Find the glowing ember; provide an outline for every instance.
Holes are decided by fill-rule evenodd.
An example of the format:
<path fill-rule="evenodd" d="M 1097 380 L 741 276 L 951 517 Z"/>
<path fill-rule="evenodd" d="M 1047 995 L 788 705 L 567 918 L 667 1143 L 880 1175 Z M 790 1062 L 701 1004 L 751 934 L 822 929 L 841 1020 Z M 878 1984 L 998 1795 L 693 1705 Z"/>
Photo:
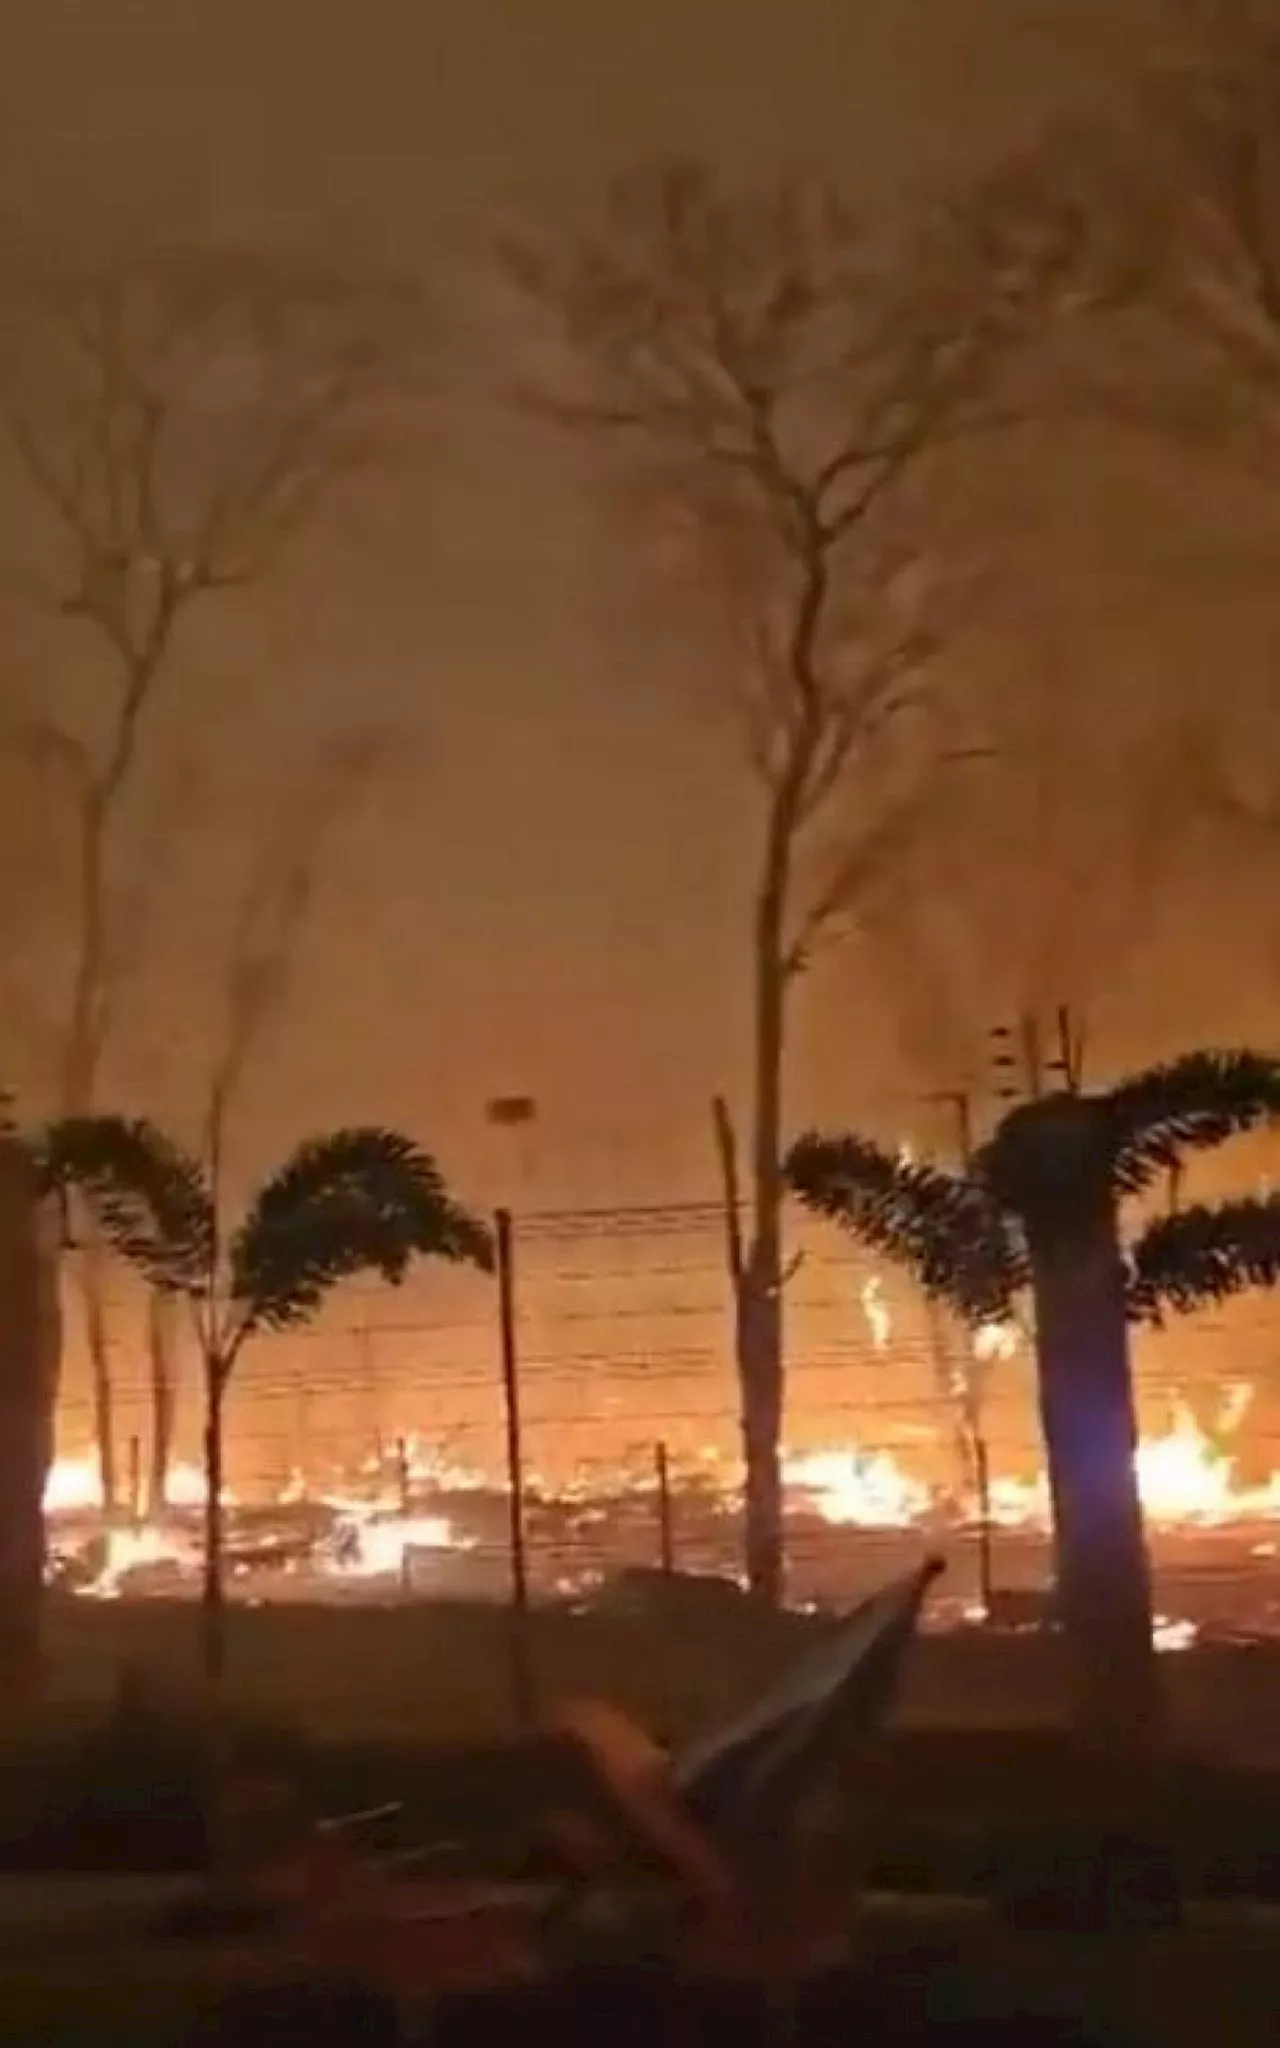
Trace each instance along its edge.
<path fill-rule="evenodd" d="M 1153 1643 L 1157 1653 L 1178 1653 L 1192 1648 L 1198 1639 L 1199 1631 L 1195 1623 L 1187 1619 L 1175 1620 L 1164 1617 L 1156 1617 L 1153 1624 Z"/>
<path fill-rule="evenodd" d="M 982 1363 L 1008 1360 L 1016 1354 L 1019 1342 L 1019 1334 L 1015 1324 L 1007 1322 L 988 1322 L 980 1325 L 974 1333 L 972 1350 L 975 1361 Z"/>
<path fill-rule="evenodd" d="M 44 1497 L 45 1513 L 52 1514 L 100 1509 L 102 1505 L 102 1492 L 99 1472 L 94 1462 L 88 1459 L 74 1459 L 58 1458 L 53 1461 L 47 1476 Z"/>
<path fill-rule="evenodd" d="M 208 1491 L 204 1472 L 194 1465 L 178 1463 L 171 1466 L 166 1478 L 164 1506 L 175 1508 L 203 1507 Z M 236 1506 L 236 1498 L 233 1492 L 223 1487 L 222 1498 L 226 1505 Z"/>
<path fill-rule="evenodd" d="M 334 1532 L 331 1567 L 346 1576 L 368 1578 L 401 1574 L 405 1570 L 407 1555 L 415 1550 L 455 1550 L 475 1547 L 472 1542 L 459 1540 L 449 1519 L 436 1515 L 368 1515 L 350 1511 L 339 1521 Z"/>
<path fill-rule="evenodd" d="M 907 1527 L 927 1514 L 932 1504 L 932 1489 L 908 1476 L 889 1453 L 863 1453 L 856 1450 L 826 1451 L 784 1460 L 784 1477 L 788 1484 L 806 1495 L 821 1518 L 832 1525 L 877 1528 Z"/>
<path fill-rule="evenodd" d="M 1153 1521 L 1220 1521 L 1234 1513 L 1233 1460 L 1213 1449 L 1187 1410 L 1180 1405 L 1176 1412 L 1172 1429 L 1164 1436 L 1139 1442 L 1136 1461 L 1139 1490 L 1145 1509 Z"/>
<path fill-rule="evenodd" d="M 94 1458 L 55 1458 L 47 1476 L 44 1498 L 45 1513 L 50 1515 L 100 1512 L 103 1505 L 103 1495 L 99 1468 Z M 176 1463 L 171 1466 L 167 1477 L 164 1506 L 181 1509 L 201 1506 L 207 1496 L 203 1472 L 196 1465 Z M 223 1498 L 227 1505 L 236 1506 L 235 1495 L 224 1489 Z"/>
<path fill-rule="evenodd" d="M 996 1476 L 990 1483 L 988 1504 L 990 1519 L 996 1526 L 1010 1529 L 1047 1527 L 1049 1519 L 1049 1499 L 1047 1486 L 1043 1480 L 1031 1482 L 1008 1476 Z"/>
<path fill-rule="evenodd" d="M 483 1475 L 472 1468 L 454 1463 L 440 1449 L 426 1445 L 417 1433 L 409 1432 L 395 1440 L 395 1454 L 379 1453 L 365 1460 L 361 1468 L 362 1477 L 384 1483 L 391 1472 L 397 1480 L 454 1492 L 483 1490 L 489 1483 Z"/>
<path fill-rule="evenodd" d="M 878 1277 L 873 1275 L 864 1284 L 861 1290 L 861 1304 L 874 1347 L 878 1352 L 886 1349 L 891 1341 L 892 1331 L 892 1318 L 884 1296 L 883 1284 Z"/>
<path fill-rule="evenodd" d="M 175 1542 L 167 1533 L 151 1525 L 145 1525 L 137 1530 L 110 1530 L 105 1536 L 106 1553 L 102 1568 L 97 1578 L 80 1590 L 83 1596 L 104 1599 L 118 1599 L 126 1589 L 126 1582 L 132 1573 L 165 1564 L 189 1568 L 195 1561 L 192 1551 Z"/>

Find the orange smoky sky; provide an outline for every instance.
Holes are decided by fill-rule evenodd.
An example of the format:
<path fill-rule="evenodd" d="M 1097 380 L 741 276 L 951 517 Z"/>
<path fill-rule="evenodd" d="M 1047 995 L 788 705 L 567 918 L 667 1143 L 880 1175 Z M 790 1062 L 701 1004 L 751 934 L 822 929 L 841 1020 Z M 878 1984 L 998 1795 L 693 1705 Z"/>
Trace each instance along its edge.
<path fill-rule="evenodd" d="M 96 221 L 178 236 L 343 249 L 425 280 L 442 310 L 438 394 L 429 436 L 340 495 L 269 580 L 206 614 L 167 682 L 148 772 L 156 796 L 188 777 L 158 857 L 147 840 L 148 917 L 102 1092 L 190 1131 L 216 1048 L 219 977 L 239 878 L 270 814 L 288 799 L 318 744 L 360 722 L 393 734 L 398 765 L 346 818 L 321 876 L 287 1000 L 248 1076 L 233 1139 L 242 1178 L 317 1124 L 381 1118 L 414 1130 L 477 1200 L 517 1190 L 537 1208 L 709 1201 L 714 1190 L 708 1095 L 742 1081 L 753 802 L 731 729 L 708 708 L 706 640 L 664 602 L 609 506 L 601 470 L 502 401 L 503 339 L 482 316 L 477 282 L 493 232 L 523 211 L 572 214 L 629 157 L 690 147 L 747 172 L 795 160 L 828 164 L 873 213 L 969 172 L 1122 76 L 1147 10 L 1136 0 L 677 0 L 633 8 L 582 0 L 114 0 L 109 8 L 48 0 L 39 9 L 0 8 L 0 176 L 28 236 L 82 238 Z M 986 895 L 985 930 L 997 930 L 1035 861 L 1052 877 L 1083 842 L 1110 872 L 1124 807 L 1090 747 L 1100 704 L 1123 705 L 1139 749 L 1148 717 L 1213 685 L 1246 750 L 1270 669 L 1268 525 L 1233 481 L 1188 483 L 1151 461 L 1081 469 L 1066 452 L 1040 470 L 981 479 L 1017 541 L 987 617 L 951 656 L 993 717 L 1054 662 L 1064 703 L 1090 705 L 1052 834 L 993 773 L 977 807 L 1014 820 L 1006 840 L 931 878 L 930 944 L 950 974 L 968 893 Z M 1275 1007 L 1280 940 L 1261 938 L 1231 853 L 1176 833 L 1087 990 L 1103 1070 L 1197 1040 L 1266 1034 Z M 795 1116 L 861 1117 L 890 1135 L 939 1136 L 923 1097 L 957 1080 L 871 952 L 854 942 L 803 990 L 791 1068 Z M 92 717 L 94 649 L 70 631 L 33 622 L 6 582 L 5 700 Z M 714 1362 L 721 1341 L 714 1251 L 702 1243 L 696 1279 L 624 1282 L 616 1243 L 601 1257 L 589 1357 L 608 1348 L 609 1287 L 649 1307 L 641 1358 L 678 1348 L 671 1287 L 694 1286 L 704 1320 L 688 1354 Z M 1 820 L 10 875 L 43 875 L 35 933 L 5 895 L 16 952 L 59 971 L 58 816 L 14 791 Z M 1015 983 L 984 968 L 964 986 L 966 1058 Z M 46 1086 L 41 1035 L 12 1027 L 6 1057 L 25 1100 Z M 485 1123 L 488 1100 L 521 1093 L 538 1105 L 524 1150 Z M 357 1371 L 351 1318 L 305 1353 L 330 1375 Z M 26 534 L 20 486 L 1 478 L 0 537 Z"/>

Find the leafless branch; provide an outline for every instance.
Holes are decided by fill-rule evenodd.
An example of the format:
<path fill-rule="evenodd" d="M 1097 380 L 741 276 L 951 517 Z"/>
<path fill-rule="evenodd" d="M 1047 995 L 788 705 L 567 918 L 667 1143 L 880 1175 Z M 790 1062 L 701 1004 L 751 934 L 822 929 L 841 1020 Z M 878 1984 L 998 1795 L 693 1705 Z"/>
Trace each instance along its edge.
<path fill-rule="evenodd" d="M 841 850 L 827 875 L 804 906 L 794 936 L 788 941 L 783 967 L 788 979 L 802 973 L 812 962 L 816 954 L 841 936 L 841 926 L 855 919 L 875 887 L 891 869 L 895 858 L 906 852 L 914 842 L 929 799 L 921 791 L 901 800 Z"/>
<path fill-rule="evenodd" d="M 103 984 L 110 953 L 112 845 L 157 692 L 187 612 L 207 596 L 264 569 L 326 490 L 377 447 L 390 407 L 414 388 L 423 326 L 413 293 L 302 262 L 213 248 L 157 251 L 57 268 L 11 259 L 0 284 L 0 430 L 36 501 L 49 516 L 61 583 L 58 609 L 90 627 L 106 655 L 110 711 L 98 751 L 86 748 L 80 807 L 79 964 L 67 1030 L 66 1101 L 87 1101 L 105 1033 Z"/>
<path fill-rule="evenodd" d="M 1280 21 L 1273 7 L 1242 0 L 1169 0 L 1164 27 L 1132 90 L 1116 101 L 1100 95 L 1094 123 L 1049 137 L 1019 170 L 1016 208 L 1028 232 L 1053 233 L 1069 220 L 1072 252 L 1060 291 L 1044 300 L 1044 310 L 1085 316 L 1056 324 L 1071 388 L 1079 409 L 1184 446 L 1200 460 L 1225 461 L 1274 483 L 1280 416 Z"/>
<path fill-rule="evenodd" d="M 703 552 L 723 573 L 727 556 L 738 556 L 737 596 L 746 588 L 749 649 L 763 672 L 747 696 L 750 757 L 780 780 L 802 725 L 852 715 L 843 662 L 851 608 L 874 613 L 884 533 L 903 511 L 903 499 L 951 431 L 975 428 L 995 410 L 994 365 L 1011 346 L 1021 317 L 1012 252 L 1001 250 L 996 288 L 971 276 L 976 239 L 967 235 L 965 261 L 931 252 L 935 268 L 926 287 L 900 252 L 888 252 L 821 181 L 784 180 L 763 189 L 735 191 L 695 164 L 646 167 L 612 187 L 598 223 L 571 246 L 523 237 L 503 249 L 507 272 L 559 336 L 567 362 L 543 374 L 538 395 L 554 414 L 618 437 L 631 461 L 648 467 L 664 493 L 693 514 Z"/>
<path fill-rule="evenodd" d="M 615 439 L 629 468 L 647 473 L 662 502 L 679 506 L 696 541 L 699 580 L 719 587 L 739 627 L 735 690 L 748 760 L 765 787 L 774 874 L 766 880 L 784 916 L 804 879 L 795 871 L 801 836 L 871 764 L 887 727 L 926 698 L 926 668 L 941 639 L 937 576 L 928 570 L 928 490 L 941 452 L 954 441 L 1017 416 L 1002 374 L 1038 321 L 1040 304 L 1075 260 L 1074 221 L 1047 222 L 994 188 L 928 224 L 905 248 L 874 234 L 824 180 L 792 178 L 742 190 L 694 162 L 645 165 L 613 183 L 597 218 L 573 237 L 517 235 L 499 251 L 506 274 L 552 347 L 533 378 L 534 398 L 552 417 Z M 788 976 L 906 829 L 906 812 L 867 835 L 858 822 L 790 936 L 779 929 L 779 969 Z"/>
<path fill-rule="evenodd" d="M 121 948 L 118 843 L 158 692 L 189 613 L 209 597 L 266 569 L 333 483 L 374 451 L 415 380 L 420 327 L 415 294 L 311 265 L 225 249 L 158 250 L 59 268 L 11 258 L 0 277 L 0 434 L 46 523 L 56 568 L 59 613 L 89 628 L 105 658 L 103 739 L 86 753 L 87 771 L 78 795 L 73 984 L 61 1036 L 59 1091 L 63 1110 L 90 1110 L 110 1028 Z M 100 1416 L 110 1403 L 101 1303 L 89 1303 L 92 1362 Z"/>
<path fill-rule="evenodd" d="M 886 735 L 927 698 L 925 668 L 940 639 L 934 488 L 943 449 L 1003 409 L 998 373 L 1024 332 L 1028 298 L 1009 244 L 993 264 L 977 233 L 954 218 L 906 248 L 874 235 L 825 181 L 792 177 L 737 189 L 698 163 L 647 165 L 611 185 L 598 216 L 572 235 L 515 237 L 502 252 L 506 274 L 552 349 L 533 379 L 547 412 L 616 444 L 629 485 L 680 521 L 691 542 L 689 602 L 715 602 L 735 655 L 726 666 L 747 760 L 761 787 L 763 819 L 752 923 L 752 1089 L 744 1185 L 729 1106 L 717 1097 L 713 1125 L 725 1192 L 727 1255 L 736 1295 L 738 1360 L 750 1446 L 778 1429 L 783 1277 L 783 1076 L 789 991 L 798 973 L 908 836 L 911 809 L 886 802 Z M 835 839 L 814 873 L 817 835 Z"/>
<path fill-rule="evenodd" d="M 352 806 L 388 763 L 388 742 L 383 734 L 360 730 L 331 745 L 317 760 L 298 801 L 266 834 L 240 900 L 227 967 L 225 1035 L 210 1078 L 205 1133 L 207 1157 L 221 1159 L 225 1145 L 227 1122 L 250 1060 L 286 997 L 298 943 L 312 907 L 325 855 Z"/>

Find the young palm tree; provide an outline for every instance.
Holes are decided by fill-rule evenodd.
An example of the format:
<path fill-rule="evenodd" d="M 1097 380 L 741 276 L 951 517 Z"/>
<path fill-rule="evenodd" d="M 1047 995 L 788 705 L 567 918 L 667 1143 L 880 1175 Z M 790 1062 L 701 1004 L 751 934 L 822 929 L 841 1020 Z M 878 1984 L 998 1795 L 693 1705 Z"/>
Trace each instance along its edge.
<path fill-rule="evenodd" d="M 61 1187 L 76 1187 L 91 1205 L 106 1238 L 155 1288 L 189 1301 L 202 1357 L 205 1405 L 204 1448 L 207 1486 L 204 1597 L 205 1652 L 210 1675 L 217 1677 L 223 1662 L 223 1546 L 224 1408 L 233 1370 L 247 1342 L 262 1331 L 278 1331 L 309 1321 L 337 1283 L 369 1270 L 396 1284 L 416 1257 L 436 1257 L 490 1268 L 491 1249 L 485 1228 L 452 1199 L 432 1158 L 395 1131 L 374 1127 L 346 1129 L 304 1142 L 258 1190 L 237 1228 L 224 1234 L 213 1186 L 202 1164 L 148 1121 L 92 1116 L 62 1120 L 45 1131 L 38 1147 L 46 1176 Z"/>
<path fill-rule="evenodd" d="M 1158 1323 L 1166 1309 L 1186 1310 L 1280 1278 L 1280 1196 L 1173 1209 L 1125 1241 L 1119 1224 L 1121 1202 L 1164 1183 L 1183 1157 L 1280 1118 L 1280 1061 L 1252 1052 L 1199 1051 L 1129 1079 L 1104 1094 L 1052 1095 L 1011 1110 L 962 1174 L 899 1159 L 860 1136 L 805 1135 L 790 1150 L 788 1180 L 803 1203 L 910 1270 L 930 1297 L 945 1301 L 972 1324 L 1006 1318 L 1027 1292 L 1034 1314 L 1040 1408 L 1053 1513 L 1059 1607 L 1075 1659 L 1081 1722 L 1109 1742 L 1151 1727 L 1159 1718 L 1148 1559 L 1134 1463 L 1137 1439 L 1128 1331 L 1133 1322 Z"/>

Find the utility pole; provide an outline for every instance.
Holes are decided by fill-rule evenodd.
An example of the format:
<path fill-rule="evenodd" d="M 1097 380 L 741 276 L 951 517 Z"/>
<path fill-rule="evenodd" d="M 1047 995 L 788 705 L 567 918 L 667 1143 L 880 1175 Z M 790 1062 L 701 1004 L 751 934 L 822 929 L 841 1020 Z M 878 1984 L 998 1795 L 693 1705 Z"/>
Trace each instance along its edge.
<path fill-rule="evenodd" d="M 939 1303 L 928 1303 L 931 1345 L 942 1392 L 956 1414 L 956 1437 L 960 1458 L 962 1491 L 966 1478 L 971 1481 L 977 1513 L 977 1567 L 979 1600 L 983 1615 L 990 1618 L 994 1586 L 994 1520 L 992 1511 L 989 1452 L 983 1421 L 983 1393 L 984 1363 L 972 1348 L 962 1365 L 953 1364 L 955 1333 Z M 967 1089 L 942 1092 L 929 1099 L 953 1112 L 957 1161 L 962 1172 L 968 1172 L 975 1152 L 971 1094 Z M 996 1094 L 1006 1101 L 1018 1095 L 1009 1078 L 1016 1069 L 1012 1032 L 999 1026 L 990 1033 L 996 1050 L 992 1059 L 1000 1079 Z M 1037 1086 L 1039 1075 L 1039 1036 L 1023 1022 L 1022 1041 L 1025 1076 L 1029 1090 Z"/>
<path fill-rule="evenodd" d="M 1015 1027 L 1007 1025 L 994 1026 L 989 1033 L 997 1099 L 1006 1103 L 1041 1100 L 1051 1086 L 1076 1095 L 1082 1087 L 1085 1034 L 1084 1025 L 1068 1004 L 1056 1005 L 1048 1038 L 1053 1052 L 1046 1058 L 1046 1038 L 1041 1019 L 1031 1012 L 1023 1013 Z"/>
<path fill-rule="evenodd" d="M 1057 1056 L 1051 1063 L 1052 1069 L 1060 1076 L 1067 1093 L 1078 1094 L 1082 1088 L 1084 1055 L 1086 1038 L 1084 1020 L 1076 1017 L 1069 1005 L 1060 1003 L 1055 1010 L 1055 1032 Z"/>
<path fill-rule="evenodd" d="M 990 1061 L 993 1072 L 993 1091 L 998 1102 L 1011 1103 L 1022 1099 L 1025 1091 L 1018 1078 L 1020 1064 L 1012 1026 L 999 1025 L 991 1028 L 988 1035 L 991 1047 Z"/>
<path fill-rule="evenodd" d="M 658 1441 L 654 1447 L 654 1464 L 658 1521 L 660 1569 L 664 1576 L 670 1578 L 675 1573 L 675 1552 L 673 1507 L 668 1447 L 665 1441 Z"/>
<path fill-rule="evenodd" d="M 515 1230 L 510 1206 L 496 1207 L 494 1221 L 501 1374 L 505 1426 L 510 1576 L 510 1635 L 512 1703 L 517 1723 L 526 1728 L 533 1726 L 536 1710 L 530 1611 L 524 1477 L 524 1454 L 515 1287 Z M 531 1143 L 538 1123 L 537 1099 L 524 1093 L 491 1097 L 485 1105 L 485 1119 L 492 1129 L 510 1134 L 507 1143 L 516 1145 L 515 1177 L 527 1202 L 532 1166 Z M 511 1176 L 507 1165 L 502 1178 Z"/>
<path fill-rule="evenodd" d="M 529 1621 L 529 1598 L 524 1501 L 524 1467 L 514 1283 L 514 1236 L 511 1210 L 500 1207 L 495 1213 L 495 1237 L 498 1292 L 501 1373 L 505 1416 L 511 1592 L 511 1644 L 513 1705 L 520 1725 L 527 1727 L 534 1723 L 535 1705 Z"/>

